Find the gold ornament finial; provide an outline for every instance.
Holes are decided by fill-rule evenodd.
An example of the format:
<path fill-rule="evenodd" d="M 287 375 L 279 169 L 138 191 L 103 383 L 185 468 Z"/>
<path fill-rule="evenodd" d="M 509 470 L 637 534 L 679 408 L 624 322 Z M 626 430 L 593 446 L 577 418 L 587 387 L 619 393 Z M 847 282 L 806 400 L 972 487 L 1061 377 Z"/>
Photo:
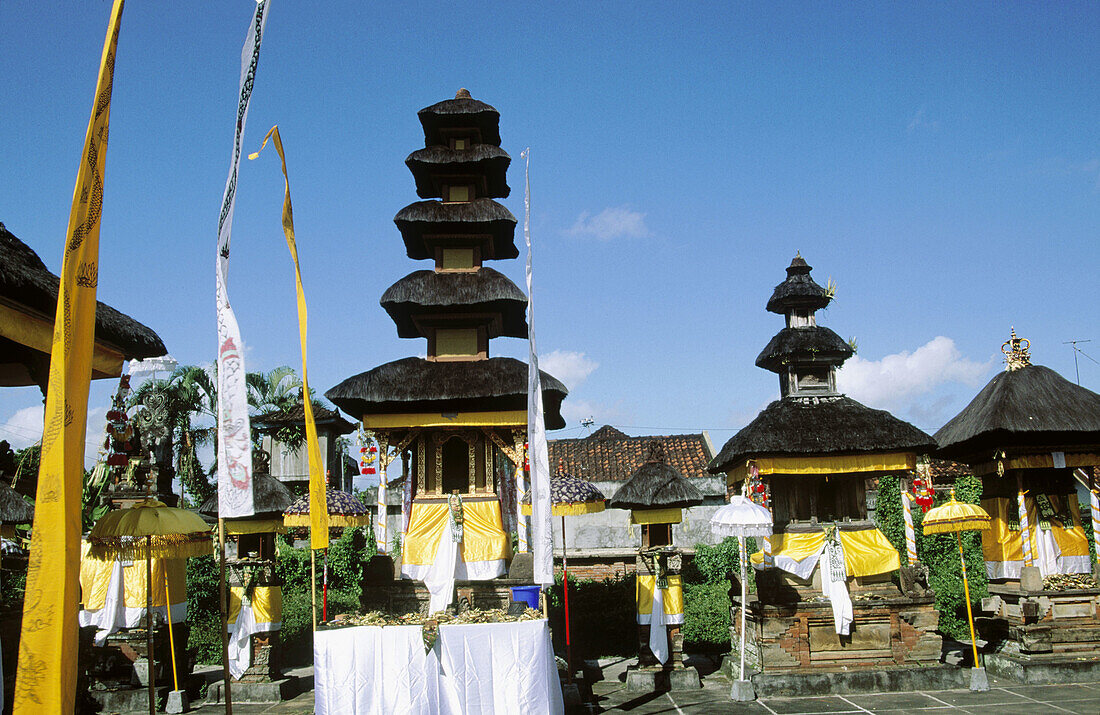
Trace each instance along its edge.
<path fill-rule="evenodd" d="M 1005 355 L 1006 371 L 1014 371 L 1031 365 L 1029 349 L 1030 347 L 1030 341 L 1025 338 L 1017 338 L 1013 327 L 1011 330 L 1011 336 L 1009 340 L 1004 342 L 1001 349 L 1003 354 Z"/>

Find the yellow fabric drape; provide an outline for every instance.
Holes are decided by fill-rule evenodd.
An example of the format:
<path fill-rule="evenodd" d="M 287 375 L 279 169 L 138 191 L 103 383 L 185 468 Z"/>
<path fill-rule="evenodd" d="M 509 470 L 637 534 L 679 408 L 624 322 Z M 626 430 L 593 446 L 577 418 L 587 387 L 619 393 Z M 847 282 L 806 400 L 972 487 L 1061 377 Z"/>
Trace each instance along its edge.
<path fill-rule="evenodd" d="M 460 556 L 467 563 L 507 559 L 511 554 L 510 540 L 503 530 L 499 500 L 463 502 L 464 517 L 463 540 L 460 546 Z M 448 524 L 448 505 L 444 503 L 414 503 L 402 555 L 404 563 L 412 565 L 432 565 L 439 543 L 445 532 Z"/>
<path fill-rule="evenodd" d="M 668 588 L 664 590 L 664 613 L 671 616 L 683 614 L 684 609 L 683 602 L 682 579 L 680 574 L 671 574 L 667 576 Z M 656 584 L 656 575 L 639 575 L 636 579 L 636 595 L 637 615 L 651 615 L 653 607 L 653 595 Z"/>
<path fill-rule="evenodd" d="M 297 298 L 297 308 L 302 358 L 302 389 L 306 438 L 310 478 L 309 486 L 310 500 L 310 526 L 311 548 L 315 550 L 327 548 L 329 526 L 326 495 L 327 483 L 321 456 L 308 383 L 307 364 L 307 328 L 308 316 L 295 239 L 292 207 L 286 161 L 277 124 L 267 133 L 259 151 L 265 147 L 268 139 L 272 139 L 281 162 L 285 185 L 282 219 L 282 226 L 294 266 Z M 257 158 L 260 151 L 249 155 L 250 160 Z"/>
<path fill-rule="evenodd" d="M 283 611 L 283 600 L 281 586 L 256 586 L 253 590 L 251 601 L 254 620 L 257 624 L 281 624 Z M 235 586 L 230 588 L 230 599 L 228 617 L 228 624 L 234 624 L 240 612 L 244 588 L 239 586 Z"/>
<path fill-rule="evenodd" d="M 103 47 L 94 102 L 78 170 L 65 240 L 53 333 L 33 536 L 28 565 L 13 712 L 22 715 L 74 711 L 77 673 L 78 593 L 81 528 L 80 519 L 88 396 L 94 344 L 100 225 L 115 55 L 124 0 L 114 1 Z"/>
<path fill-rule="evenodd" d="M 507 427 L 512 426 L 524 426 L 528 423 L 526 410 L 516 411 L 482 412 L 467 412 L 445 415 L 438 413 L 423 413 L 368 415 L 362 415 L 362 423 L 365 429 L 387 429 L 417 427 L 493 426 Z"/>
<path fill-rule="evenodd" d="M 1005 469 L 1054 469 L 1054 460 L 1051 453 L 1023 455 L 1000 461 Z M 1100 455 L 1093 453 L 1064 453 L 1064 459 L 1066 468 L 1079 468 L 1100 465 Z M 973 470 L 975 475 L 979 476 L 997 473 L 997 460 L 974 465 Z"/>
<path fill-rule="evenodd" d="M 886 573 L 900 568 L 900 556 L 883 533 L 876 528 L 851 531 L 837 531 L 844 552 L 845 566 L 848 575 L 860 577 Z M 823 532 L 807 533 L 787 533 L 773 534 L 769 539 L 772 546 L 773 557 L 786 556 L 799 562 L 818 553 L 823 548 L 825 537 Z M 760 551 L 751 555 L 750 559 L 753 564 L 762 564 L 764 552 Z"/>
<path fill-rule="evenodd" d="M 153 581 L 152 602 L 153 607 L 164 607 L 166 600 L 164 582 L 166 570 L 173 606 L 187 602 L 186 563 L 184 559 L 169 559 L 153 558 L 152 563 L 152 577 Z M 104 607 L 111 574 L 115 561 L 83 557 L 80 566 L 80 582 L 83 607 L 88 610 L 98 610 Z M 145 608 L 147 604 L 146 595 L 146 565 L 143 560 L 130 562 L 129 566 L 123 566 L 123 605 L 128 608 Z"/>
<path fill-rule="evenodd" d="M 807 475 L 838 474 L 843 473 L 905 471 L 915 469 L 916 465 L 915 453 L 887 453 L 885 454 L 847 455 L 820 457 L 780 457 L 758 458 L 754 460 L 760 475 L 780 474 Z M 726 483 L 735 485 L 746 478 L 748 470 L 748 461 L 729 470 Z"/>
<path fill-rule="evenodd" d="M 267 519 L 259 520 L 237 519 L 225 519 L 226 535 L 243 535 L 265 533 L 272 533 L 285 534 L 287 531 L 287 526 L 282 519 Z"/>
<path fill-rule="evenodd" d="M 630 510 L 630 525 L 653 524 L 674 524 L 681 523 L 682 519 L 682 509 L 678 508 Z"/>
<path fill-rule="evenodd" d="M 981 506 L 991 515 L 990 530 L 982 532 L 982 546 L 984 560 L 992 562 L 1023 561 L 1023 554 L 1021 532 L 1008 529 L 1009 516 L 1017 510 L 1016 501 L 1003 497 L 982 499 Z M 1063 556 L 1085 556 L 1089 554 L 1088 541 L 1082 524 L 1079 506 L 1076 494 L 1069 494 L 1068 507 L 1074 523 L 1072 529 L 1066 529 L 1055 523 L 1051 523 L 1051 532 Z M 1025 497 L 1028 517 L 1032 554 L 1039 554 L 1036 536 L 1038 525 L 1038 511 L 1035 499 L 1029 495 Z M 1061 512 L 1063 496 L 1050 495 L 1051 503 L 1057 512 Z"/>

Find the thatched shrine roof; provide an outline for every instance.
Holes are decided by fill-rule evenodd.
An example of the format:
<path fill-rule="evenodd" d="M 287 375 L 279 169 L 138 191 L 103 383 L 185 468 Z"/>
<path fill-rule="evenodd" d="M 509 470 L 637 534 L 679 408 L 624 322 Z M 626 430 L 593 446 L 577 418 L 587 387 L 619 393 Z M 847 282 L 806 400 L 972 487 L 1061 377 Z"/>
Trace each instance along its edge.
<path fill-rule="evenodd" d="M 736 466 L 744 459 L 772 456 L 823 456 L 853 454 L 888 453 L 901 451 L 921 453 L 930 452 L 937 446 L 933 438 L 914 426 L 884 411 L 870 408 L 845 396 L 814 398 L 784 398 L 771 403 L 750 423 L 729 440 L 708 467 L 712 473 L 724 472 Z"/>
<path fill-rule="evenodd" d="M 415 151 L 408 156 L 405 162 L 415 180 L 417 193 L 422 199 L 442 198 L 442 184 L 447 183 L 476 183 L 479 197 L 506 198 L 511 193 L 506 181 L 506 173 L 511 160 L 507 152 L 497 146 L 486 144 L 476 144 L 465 150 L 456 150 L 443 146 L 431 146 Z"/>
<path fill-rule="evenodd" d="M 459 89 L 454 99 L 442 101 L 420 110 L 417 115 L 424 129 L 425 146 L 442 145 L 447 142 L 440 129 L 452 129 L 467 128 L 476 129 L 481 143 L 499 146 L 501 142 L 499 131 L 499 112 L 489 104 L 473 99 L 467 89 Z"/>
<path fill-rule="evenodd" d="M 294 502 L 295 497 L 284 484 L 274 477 L 266 473 L 253 473 L 253 494 L 255 518 L 279 516 Z M 218 517 L 218 495 L 214 494 L 201 505 L 199 509 L 200 514 L 213 517 Z"/>
<path fill-rule="evenodd" d="M 514 358 L 498 357 L 473 361 L 441 362 L 429 361 L 422 358 L 407 358 L 384 364 L 343 381 L 326 392 L 325 397 L 352 416 L 411 413 L 449 413 L 526 410 L 528 365 Z M 560 414 L 560 405 L 569 391 L 560 381 L 545 372 L 541 372 L 546 425 L 547 429 L 561 429 L 565 424 Z"/>
<path fill-rule="evenodd" d="M 268 412 L 251 418 L 251 423 L 261 431 L 272 431 L 284 426 L 293 425 L 304 425 L 305 419 L 305 411 L 304 404 L 299 403 L 287 409 Z M 314 421 L 317 426 L 331 426 L 336 434 L 347 434 L 356 429 L 355 425 L 344 418 L 338 411 L 314 403 L 313 407 Z"/>
<path fill-rule="evenodd" d="M 648 446 L 648 454 L 645 462 L 636 469 L 628 481 L 619 488 L 608 502 L 608 507 L 622 509 L 650 509 L 691 507 L 702 503 L 705 499 L 703 493 L 683 476 L 679 470 L 667 463 L 663 447 L 659 442 L 651 441 Z"/>
<path fill-rule="evenodd" d="M 842 338 L 829 328 L 821 326 L 809 326 L 796 328 L 784 328 L 777 333 L 758 356 L 755 363 L 758 367 L 779 373 L 785 371 L 788 365 L 796 360 L 802 362 L 817 362 L 840 365 L 855 352 Z"/>
<path fill-rule="evenodd" d="M 458 246 L 483 244 L 483 259 L 511 259 L 520 255 L 513 241 L 517 220 L 509 210 L 492 199 L 481 198 L 466 202 L 447 203 L 430 200 L 413 203 L 403 209 L 395 216 L 394 221 L 404 240 L 408 257 L 415 260 L 434 259 L 433 243 Z"/>
<path fill-rule="evenodd" d="M 6 484 L 0 482 L 0 523 L 7 524 L 28 524 L 33 522 L 34 516 L 34 506 L 14 489 Z"/>
<path fill-rule="evenodd" d="M 422 335 L 413 318 L 421 315 L 497 313 L 501 320 L 491 323 L 489 338 L 502 336 L 525 338 L 528 333 L 525 317 L 527 299 L 524 293 L 506 276 L 490 268 L 483 267 L 473 272 L 437 272 L 429 270 L 416 271 L 399 280 L 385 291 L 380 302 L 397 326 L 399 337 L 414 338 Z"/>
<path fill-rule="evenodd" d="M 29 319 L 37 317 L 52 324 L 55 315 L 59 288 L 59 277 L 51 272 L 32 249 L 16 237 L 0 223 L 0 300 L 27 314 Z M 127 360 L 163 356 L 168 350 L 154 331 L 136 320 L 101 302 L 97 302 L 95 334 L 96 342 L 113 348 Z M 0 364 L 22 362 L 31 349 L 6 337 L 0 337 Z M 35 384 L 25 379 L 19 383 L 9 381 L 4 384 Z M 93 373 L 93 378 L 106 376 Z"/>
<path fill-rule="evenodd" d="M 935 435 L 939 447 L 938 456 L 966 461 L 980 455 L 984 461 L 992 456 L 992 450 L 1013 447 L 1047 448 L 1060 451 L 1068 448 L 1100 445 L 1100 395 L 1067 380 L 1051 369 L 1038 365 L 1028 365 L 1017 369 L 996 374 L 961 412 L 943 426 Z"/>
<path fill-rule="evenodd" d="M 831 300 L 826 290 L 816 283 L 809 275 L 812 269 L 799 254 L 795 256 L 787 270 L 787 279 L 777 285 L 766 306 L 767 310 L 774 313 L 783 314 L 792 308 L 816 310 L 825 308 Z"/>

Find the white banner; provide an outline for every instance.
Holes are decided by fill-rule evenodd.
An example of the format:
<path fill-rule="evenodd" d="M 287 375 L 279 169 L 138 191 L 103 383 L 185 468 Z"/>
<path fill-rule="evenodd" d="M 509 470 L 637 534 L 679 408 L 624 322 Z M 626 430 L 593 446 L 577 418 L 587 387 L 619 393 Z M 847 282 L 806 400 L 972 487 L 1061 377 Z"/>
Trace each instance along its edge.
<path fill-rule="evenodd" d="M 227 289 L 231 231 L 242 142 L 267 14 L 268 0 L 258 0 L 242 51 L 239 99 L 236 122 L 233 153 L 219 218 L 216 281 L 217 327 L 218 331 L 217 382 L 218 407 L 217 412 L 217 441 L 219 517 L 234 518 L 254 515 L 250 427 L 241 336 L 235 316 L 229 302 Z"/>
<path fill-rule="evenodd" d="M 376 518 L 376 543 L 377 553 L 384 554 L 389 553 L 389 547 L 387 523 L 386 489 L 387 483 L 387 457 L 388 447 L 383 447 L 379 441 L 378 465 L 379 483 L 377 491 Z"/>
<path fill-rule="evenodd" d="M 534 580 L 536 584 L 549 585 L 554 582 L 553 551 L 553 539 L 548 448 L 545 430 L 543 397 L 538 362 L 533 315 L 532 271 L 532 254 L 530 233 L 529 147 L 520 154 L 525 160 L 525 208 L 524 235 L 527 248 L 526 281 L 528 297 L 527 315 L 530 348 L 528 390 L 528 447 L 532 500 L 531 541 L 532 545 Z"/>

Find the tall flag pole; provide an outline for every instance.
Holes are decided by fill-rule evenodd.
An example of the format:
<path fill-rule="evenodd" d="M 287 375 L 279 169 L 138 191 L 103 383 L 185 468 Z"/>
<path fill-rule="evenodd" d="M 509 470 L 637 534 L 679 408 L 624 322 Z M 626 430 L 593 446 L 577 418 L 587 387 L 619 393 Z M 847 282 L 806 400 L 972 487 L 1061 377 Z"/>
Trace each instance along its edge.
<path fill-rule="evenodd" d="M 241 335 L 227 292 L 231 231 L 235 202 L 242 142 L 258 63 L 262 38 L 267 19 L 269 0 L 257 0 L 254 14 L 242 48 L 239 93 L 233 151 L 219 218 L 216 270 L 216 298 L 218 343 L 217 366 L 217 442 L 219 529 L 219 602 L 223 623 L 221 628 L 223 659 L 223 670 L 227 715 L 232 714 L 227 632 L 228 604 L 225 579 L 225 519 L 253 515 L 251 436 Z"/>
<path fill-rule="evenodd" d="M 34 526 L 27 573 L 13 712 L 28 715 L 49 712 L 74 712 L 78 658 L 79 553 L 81 534 L 81 502 L 88 398 L 94 340 L 100 225 L 114 68 L 123 0 L 114 0 L 103 48 L 94 102 L 74 190 L 63 257 L 54 323 Z"/>
<path fill-rule="evenodd" d="M 326 481 L 308 383 L 307 362 L 307 330 L 308 316 L 294 233 L 293 214 L 285 156 L 277 124 L 266 135 L 259 151 L 249 155 L 249 159 L 256 159 L 270 138 L 281 160 L 285 184 L 285 189 L 282 216 L 282 226 L 294 266 L 297 297 L 297 308 L 302 358 L 302 387 L 309 475 L 311 550 L 326 549 L 329 544 L 329 524 L 326 491 Z"/>
<path fill-rule="evenodd" d="M 529 147 L 520 154 L 525 160 L 525 202 L 524 236 L 527 248 L 526 281 L 528 297 L 527 315 L 530 348 L 528 388 L 528 438 L 532 501 L 532 542 L 534 582 L 541 585 L 552 585 L 554 580 L 552 515 L 550 501 L 550 475 L 547 440 L 545 431 L 543 398 L 538 361 L 533 315 L 532 268 L 532 247 L 530 235 L 530 212 Z"/>

